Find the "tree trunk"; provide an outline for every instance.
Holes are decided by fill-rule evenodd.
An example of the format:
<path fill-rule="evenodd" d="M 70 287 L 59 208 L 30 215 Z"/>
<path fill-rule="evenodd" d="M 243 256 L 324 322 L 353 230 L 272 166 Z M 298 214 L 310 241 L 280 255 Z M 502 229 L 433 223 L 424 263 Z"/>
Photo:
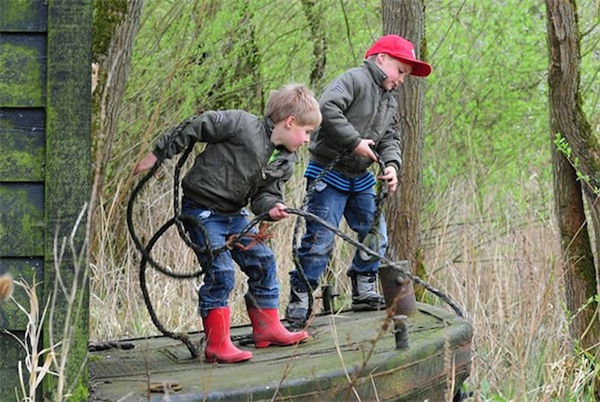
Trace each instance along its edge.
<path fill-rule="evenodd" d="M 327 47 L 326 36 L 324 29 L 324 12 L 317 7 L 316 0 L 303 0 L 301 1 L 305 15 L 309 23 L 313 45 L 314 64 L 310 76 L 310 87 L 317 92 L 321 92 L 323 77 L 325 72 L 326 58 L 326 51 Z"/>
<path fill-rule="evenodd" d="M 573 317 L 570 327 L 571 336 L 580 342 L 582 348 L 593 354 L 597 354 L 600 340 L 600 324 L 596 316 L 597 302 L 589 302 L 597 293 L 597 279 L 588 225 L 586 221 L 580 177 L 586 176 L 590 179 L 583 182 L 584 193 L 589 203 L 597 239 L 599 234 L 597 224 L 600 220 L 598 208 L 595 204 L 596 196 L 592 188 L 599 188 L 596 178 L 600 172 L 594 170 L 592 166 L 600 166 L 598 157 L 600 148 L 583 113 L 581 95 L 579 90 L 580 80 L 580 51 L 579 32 L 575 2 L 562 0 L 546 0 L 549 61 L 549 95 L 551 140 L 555 140 L 557 133 L 566 140 L 573 159 L 569 160 L 565 154 L 565 148 L 552 151 L 556 213 L 560 235 L 565 277 L 566 298 L 567 306 Z M 596 242 L 596 253 L 599 248 Z M 571 162 L 578 161 L 576 165 Z"/>
<path fill-rule="evenodd" d="M 424 78 L 410 77 L 400 86 L 398 97 L 399 109 L 397 114 L 402 141 L 402 150 L 403 166 L 399 176 L 399 187 L 395 194 L 391 193 L 387 200 L 386 217 L 388 223 L 389 245 L 387 252 L 391 260 L 409 260 L 412 271 L 417 272 L 417 257 L 419 246 L 419 211 L 421 202 L 423 157 L 423 125 L 425 82 Z M 423 0 L 383 0 L 383 26 L 385 34 L 397 34 L 413 42 L 417 58 L 423 59 L 425 55 L 424 20 L 425 8 Z"/>
<path fill-rule="evenodd" d="M 94 96 L 95 117 L 93 123 L 93 162 L 94 166 L 92 192 L 89 211 L 90 217 L 90 231 L 89 238 L 94 244 L 94 222 L 95 210 L 101 197 L 106 168 L 110 159 L 113 139 L 117 131 L 122 102 L 128 76 L 135 36 L 139 25 L 143 0 L 131 0 L 127 2 L 113 0 L 96 3 L 94 25 L 94 61 L 98 63 L 98 89 Z"/>

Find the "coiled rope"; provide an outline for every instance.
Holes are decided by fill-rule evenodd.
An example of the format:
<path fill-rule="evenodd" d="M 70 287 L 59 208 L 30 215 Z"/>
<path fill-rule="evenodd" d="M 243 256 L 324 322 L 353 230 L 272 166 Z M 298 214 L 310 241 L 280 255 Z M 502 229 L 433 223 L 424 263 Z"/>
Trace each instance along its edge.
<path fill-rule="evenodd" d="M 196 217 L 180 214 L 179 209 L 180 201 L 179 192 L 181 171 L 186 161 L 193 150 L 195 144 L 191 142 L 176 164 L 174 175 L 174 181 L 173 204 L 174 216 L 158 229 L 145 246 L 141 241 L 136 233 L 133 221 L 133 207 L 140 192 L 157 171 L 165 159 L 160 157 L 155 164 L 134 188 L 129 199 L 127 209 L 127 221 L 128 229 L 136 247 L 142 255 L 139 274 L 140 284 L 144 300 L 152 321 L 156 327 L 163 335 L 180 341 L 184 343 L 194 358 L 200 355 L 198 348 L 193 343 L 187 333 L 169 331 L 160 321 L 150 299 L 146 278 L 146 272 L 148 264 L 161 273 L 169 277 L 177 279 L 190 279 L 199 277 L 209 270 L 214 257 L 239 243 L 241 238 L 248 235 L 252 228 L 270 217 L 267 213 L 256 215 L 239 234 L 228 241 L 226 246 L 216 249 L 201 247 L 191 240 L 185 228 L 184 223 L 198 228 L 205 238 L 209 238 L 206 229 Z M 464 317 L 461 308 L 447 295 L 396 263 L 351 237 L 326 221 L 315 215 L 306 211 L 308 200 L 316 184 L 321 180 L 328 170 L 332 169 L 344 154 L 339 154 L 318 176 L 307 190 L 307 194 L 300 209 L 287 208 L 286 212 L 320 224 L 354 246 L 362 253 L 373 259 L 378 259 L 395 268 L 399 274 L 401 281 L 411 280 L 438 297 L 451 307 L 459 317 Z M 192 272 L 177 273 L 163 266 L 151 256 L 151 251 L 159 239 L 175 224 L 180 236 L 187 245 L 197 254 L 203 255 L 208 265 Z M 309 293 L 309 305 L 307 319 L 312 312 L 313 298 L 311 288 L 297 257 L 299 242 L 300 226 L 299 219 L 295 222 L 293 249 L 294 263 L 301 279 Z M 378 184 L 375 219 L 369 234 L 375 235 L 387 193 L 384 186 Z M 190 119 L 179 125 L 175 130 L 181 130 Z M 384 167 L 382 161 L 378 158 L 379 164 L 382 172 Z"/>

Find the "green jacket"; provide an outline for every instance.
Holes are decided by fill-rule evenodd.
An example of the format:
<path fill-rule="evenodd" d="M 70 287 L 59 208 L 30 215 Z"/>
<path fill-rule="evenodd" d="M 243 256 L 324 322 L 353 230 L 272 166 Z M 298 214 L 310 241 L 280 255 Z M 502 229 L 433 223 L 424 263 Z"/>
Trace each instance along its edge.
<path fill-rule="evenodd" d="M 184 195 L 195 202 L 222 214 L 236 214 L 250 202 L 252 212 L 258 215 L 268 211 L 279 202 L 283 202 L 284 183 L 291 178 L 297 158 L 296 154 L 281 148 L 275 160 L 269 163 L 269 159 L 276 148 L 270 139 L 274 125 L 270 119 L 263 120 L 244 111 L 233 110 L 229 111 L 208 111 L 194 119 L 180 130 L 173 127 L 160 137 L 153 152 L 159 158 L 169 158 L 185 150 L 191 142 L 207 142 L 204 151 L 197 155 L 193 166 L 184 177 L 182 184 Z"/>
<path fill-rule="evenodd" d="M 399 173 L 402 163 L 400 145 L 400 138 L 397 128 L 396 114 L 398 106 L 395 91 L 386 91 L 380 85 L 387 77 L 384 72 L 371 61 L 366 61 L 360 66 L 346 71 L 331 82 L 325 89 L 319 100 L 323 119 L 320 129 L 313 133 L 309 149 L 312 161 L 326 167 L 339 153 L 348 152 L 334 168 L 351 179 L 364 174 L 373 161 L 368 158 L 359 156 L 351 152 L 362 139 L 373 139 L 375 143 L 374 150 L 379 154 L 386 166 L 393 165 Z"/>

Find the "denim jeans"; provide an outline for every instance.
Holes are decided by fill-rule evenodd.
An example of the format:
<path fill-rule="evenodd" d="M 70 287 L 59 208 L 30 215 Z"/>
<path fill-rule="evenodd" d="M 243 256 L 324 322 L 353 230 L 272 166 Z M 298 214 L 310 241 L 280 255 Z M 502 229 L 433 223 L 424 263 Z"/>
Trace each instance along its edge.
<path fill-rule="evenodd" d="M 321 218 L 334 226 L 339 227 L 342 216 L 346 219 L 347 224 L 357 235 L 358 241 L 362 242 L 370 230 L 376 211 L 376 195 L 373 187 L 361 192 L 349 192 L 341 191 L 323 182 L 319 182 L 309 197 L 307 211 Z M 318 285 L 320 277 L 326 269 L 334 244 L 335 233 L 326 228 L 317 222 L 306 219 L 306 232 L 302 238 L 301 244 L 298 250 L 298 258 L 305 275 L 314 290 Z M 379 258 L 372 261 L 364 261 L 356 250 L 349 273 L 376 273 L 379 267 Z M 387 233 L 385 220 L 382 213 L 379 225 L 378 250 L 373 250 L 383 256 L 387 247 Z M 291 286 L 300 289 L 306 288 L 297 270 L 292 270 L 290 274 L 291 278 Z M 309 188 L 313 180 L 309 180 L 308 184 Z"/>
<path fill-rule="evenodd" d="M 215 308 L 228 306 L 230 294 L 235 284 L 235 271 L 234 260 L 248 278 L 248 288 L 246 296 L 257 308 L 272 309 L 278 307 L 279 287 L 276 276 L 276 262 L 272 250 L 265 244 L 258 242 L 245 251 L 235 247 L 215 255 L 210 268 L 204 275 L 204 282 L 199 290 L 199 310 L 202 317 L 206 317 L 208 311 Z M 196 217 L 206 230 L 209 241 L 209 245 L 212 250 L 218 249 L 225 245 L 231 235 L 239 234 L 249 223 L 248 213 L 245 209 L 235 215 L 223 215 L 191 201 L 184 197 L 182 204 L 182 214 Z M 194 243 L 203 248 L 208 247 L 201 229 L 192 224 L 185 224 L 191 239 Z M 197 253 L 198 259 L 203 269 L 209 266 L 206 253 Z M 251 238 L 245 237 L 240 240 L 240 244 L 246 246 L 253 242 Z M 256 226 L 248 233 L 257 233 Z"/>

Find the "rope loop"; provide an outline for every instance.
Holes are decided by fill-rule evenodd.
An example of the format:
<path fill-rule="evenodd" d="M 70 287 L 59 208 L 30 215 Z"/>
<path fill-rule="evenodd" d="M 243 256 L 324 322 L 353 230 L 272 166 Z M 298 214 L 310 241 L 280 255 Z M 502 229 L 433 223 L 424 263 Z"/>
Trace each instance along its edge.
<path fill-rule="evenodd" d="M 135 230 L 133 222 L 133 207 L 138 196 L 142 189 L 155 174 L 164 161 L 164 158 L 159 158 L 156 163 L 134 188 L 129 199 L 127 207 L 127 227 L 136 247 L 142 256 L 139 274 L 142 293 L 147 309 L 154 324 L 163 335 L 183 342 L 194 358 L 199 357 L 199 350 L 186 333 L 174 333 L 165 328 L 160 321 L 150 299 L 146 278 L 147 264 L 166 276 L 177 279 L 190 279 L 199 277 L 207 272 L 211 267 L 213 259 L 220 253 L 231 250 L 234 246 L 245 251 L 274 237 L 267 230 L 269 217 L 268 213 L 257 215 L 238 235 L 232 235 L 222 247 L 215 249 L 208 247 L 201 247 L 192 241 L 188 232 L 192 228 L 198 229 L 206 239 L 210 238 L 206 229 L 197 217 L 180 214 L 180 204 L 179 187 L 181 171 L 194 147 L 192 142 L 177 162 L 174 175 L 173 217 L 164 223 L 144 246 Z M 448 296 L 397 264 L 368 247 L 368 242 L 361 243 L 319 217 L 307 211 L 308 201 L 312 195 L 316 184 L 321 181 L 327 172 L 332 169 L 347 152 L 338 155 L 318 176 L 310 185 L 300 209 L 287 208 L 286 212 L 308 220 L 317 222 L 357 248 L 363 256 L 381 261 L 398 269 L 402 281 L 410 279 L 437 296 L 449 305 L 459 317 L 464 317 L 460 307 Z M 158 263 L 151 255 L 151 251 L 160 238 L 171 226 L 176 226 L 182 240 L 199 256 L 206 262 L 206 266 L 191 272 L 178 273 Z M 300 243 L 301 219 L 295 221 L 293 245 L 293 262 L 309 295 L 309 304 L 306 319 L 311 315 L 314 301 L 311 288 L 297 256 Z M 386 186 L 379 180 L 377 184 L 376 213 L 369 234 L 377 235 L 379 222 L 387 194 Z M 378 165 L 382 173 L 386 166 L 377 154 Z M 259 233 L 250 233 L 253 227 L 260 224 Z M 252 239 L 247 245 L 242 244 L 243 237 Z M 182 130 L 186 125 L 182 123 L 175 130 Z"/>

